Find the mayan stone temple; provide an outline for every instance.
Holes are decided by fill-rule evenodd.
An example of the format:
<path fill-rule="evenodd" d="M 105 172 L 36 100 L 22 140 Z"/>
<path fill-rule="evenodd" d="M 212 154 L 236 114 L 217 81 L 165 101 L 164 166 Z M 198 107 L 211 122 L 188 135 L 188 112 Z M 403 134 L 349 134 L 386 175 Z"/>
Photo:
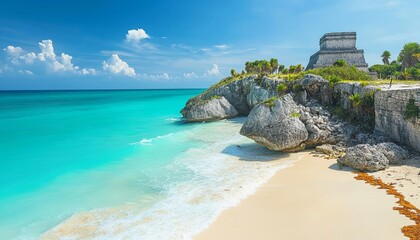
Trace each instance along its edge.
<path fill-rule="evenodd" d="M 368 72 L 368 65 L 365 60 L 364 55 L 364 50 L 358 49 L 356 47 L 356 32 L 336 32 L 334 33 L 327 33 L 322 36 L 320 40 L 320 50 L 311 56 L 308 64 L 306 69 L 312 69 L 316 68 L 332 66 L 334 62 L 341 59 L 345 60 L 349 65 L 353 65 L 359 69 Z"/>

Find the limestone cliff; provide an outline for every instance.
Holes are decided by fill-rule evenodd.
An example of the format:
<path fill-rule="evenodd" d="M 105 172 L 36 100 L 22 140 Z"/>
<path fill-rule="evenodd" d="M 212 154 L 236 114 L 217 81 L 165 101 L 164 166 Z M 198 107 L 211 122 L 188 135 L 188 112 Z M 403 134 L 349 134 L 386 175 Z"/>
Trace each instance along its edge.
<path fill-rule="evenodd" d="M 391 140 L 405 144 L 420 151 L 420 122 L 419 117 L 412 117 L 408 119 L 404 117 L 409 100 L 413 101 L 417 108 L 420 104 L 420 85 L 403 87 L 394 86 L 390 89 L 386 86 L 365 86 L 359 83 L 339 83 L 333 84 L 319 76 L 308 74 L 301 79 L 289 81 L 264 77 L 250 76 L 239 79 L 226 79 L 196 97 L 189 100 L 181 112 L 187 121 L 210 121 L 244 115 L 249 115 L 241 130 L 241 134 L 272 150 L 281 151 L 295 151 L 324 144 L 336 144 L 336 149 L 341 149 L 349 147 L 348 157 L 340 159 L 341 163 L 365 170 L 378 170 L 383 169 L 394 162 L 390 160 L 383 146 L 393 146 L 392 144 L 378 145 Z M 364 148 L 374 153 L 377 148 L 384 151 L 382 161 L 376 162 L 379 158 L 374 154 L 370 157 L 358 158 Z M 392 147 L 393 155 L 404 155 L 404 149 Z M 368 144 L 364 146 L 357 147 L 358 144 Z M 365 130 L 373 130 L 377 130 L 373 133 Z"/>

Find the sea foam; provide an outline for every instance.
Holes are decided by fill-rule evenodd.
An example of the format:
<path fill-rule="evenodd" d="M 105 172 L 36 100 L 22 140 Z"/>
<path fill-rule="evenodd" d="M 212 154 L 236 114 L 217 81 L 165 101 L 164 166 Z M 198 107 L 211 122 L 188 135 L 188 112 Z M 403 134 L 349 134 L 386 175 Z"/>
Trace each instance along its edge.
<path fill-rule="evenodd" d="M 164 135 L 155 137 L 153 138 L 145 138 L 137 142 L 131 143 L 129 144 L 132 145 L 140 144 L 143 145 L 151 145 L 151 143 L 157 140 L 166 138 L 170 137 L 175 133 L 171 133 Z"/>
<path fill-rule="evenodd" d="M 114 239 L 190 239 L 211 224 L 224 209 L 235 206 L 243 199 L 251 194 L 279 170 L 292 165 L 292 160 L 276 160 L 287 155 L 271 152 L 239 134 L 241 123 L 229 121 L 222 121 L 217 123 L 205 124 L 200 124 L 191 130 L 173 134 L 173 137 L 186 137 L 189 141 L 202 142 L 199 146 L 189 149 L 175 157 L 173 161 L 164 167 L 164 176 L 150 176 L 147 184 L 155 184 L 162 189 L 160 200 L 147 209 L 141 209 L 135 204 L 129 204 L 112 208 L 91 210 L 93 211 L 76 213 L 71 218 L 44 234 L 43 238 L 65 238 Z"/>

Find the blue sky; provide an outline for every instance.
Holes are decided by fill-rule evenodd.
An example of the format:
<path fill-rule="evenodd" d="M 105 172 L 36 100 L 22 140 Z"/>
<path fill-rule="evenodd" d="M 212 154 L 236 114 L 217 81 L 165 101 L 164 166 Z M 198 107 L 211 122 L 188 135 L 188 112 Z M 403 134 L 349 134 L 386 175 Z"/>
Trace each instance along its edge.
<path fill-rule="evenodd" d="M 244 62 L 275 57 L 283 65 L 300 64 L 306 66 L 310 55 L 317 51 L 319 38 L 326 32 L 345 31 L 356 31 L 358 35 L 358 48 L 365 49 L 365 57 L 369 65 L 380 63 L 382 50 L 390 50 L 394 60 L 406 42 L 420 42 L 420 0 L 354 0 L 350 1 L 304 0 L 287 1 L 273 0 L 251 0 L 231 1 L 221 0 L 203 1 L 171 0 L 159 1 L 78 1 L 27 1 L 3 1 L 0 10 L 0 89 L 69 89 L 152 88 L 192 88 L 207 87 L 228 75 L 231 68 L 242 70 Z"/>

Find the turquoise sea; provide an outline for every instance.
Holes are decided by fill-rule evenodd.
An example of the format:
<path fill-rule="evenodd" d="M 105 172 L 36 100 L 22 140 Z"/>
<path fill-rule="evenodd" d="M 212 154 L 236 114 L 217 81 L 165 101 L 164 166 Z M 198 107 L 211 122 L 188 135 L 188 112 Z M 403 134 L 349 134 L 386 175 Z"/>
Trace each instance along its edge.
<path fill-rule="evenodd" d="M 227 120 L 211 123 L 188 124 L 182 121 L 179 111 L 190 97 L 198 94 L 203 90 L 125 90 L 99 91 L 32 91 L 0 92 L 0 239 L 181 239 L 189 239 L 210 224 L 223 209 L 233 206 L 252 192 L 278 170 L 289 165 L 289 161 L 270 161 L 281 156 L 266 150 L 238 133 L 243 119 Z"/>

